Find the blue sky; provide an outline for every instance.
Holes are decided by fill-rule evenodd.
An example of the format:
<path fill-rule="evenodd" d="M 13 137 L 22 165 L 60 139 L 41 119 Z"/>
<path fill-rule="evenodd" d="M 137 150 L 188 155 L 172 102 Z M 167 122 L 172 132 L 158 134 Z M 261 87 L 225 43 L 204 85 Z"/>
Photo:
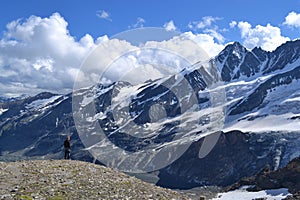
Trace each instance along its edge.
<path fill-rule="evenodd" d="M 287 15 L 293 11 L 300 14 L 300 0 L 207 0 L 190 0 L 186 1 L 172 0 L 166 0 L 162 1 L 158 0 L 129 0 L 125 1 L 119 0 L 91 0 L 87 1 L 77 0 L 46 0 L 42 1 L 34 0 L 19 1 L 13 0 L 2 0 L 0 10 L 0 28 L 1 32 L 5 31 L 7 23 L 20 18 L 26 18 L 32 15 L 43 17 L 48 17 L 56 11 L 68 22 L 68 28 L 71 34 L 77 38 L 81 37 L 87 33 L 95 37 L 106 35 L 110 36 L 129 29 L 142 26 L 147 27 L 162 27 L 166 22 L 173 21 L 178 30 L 183 32 L 187 31 L 200 32 L 204 30 L 199 29 L 197 30 L 188 28 L 189 23 L 202 21 L 203 17 L 209 16 L 217 19 L 214 24 L 221 29 L 229 29 L 229 23 L 232 21 L 244 21 L 248 22 L 253 26 L 260 25 L 265 26 L 269 23 L 273 26 L 280 27 L 283 35 L 292 38 L 298 37 L 299 31 L 287 26 L 282 25 Z M 229 30 L 222 32 L 227 41 L 241 41 L 240 34 L 237 30 Z M 107 18 L 101 16 L 102 11 L 108 14 Z M 139 18 L 143 21 L 138 23 Z"/>
<path fill-rule="evenodd" d="M 86 1 L 80 0 L 28 0 L 24 1 L 10 0 L 2 0 L 0 8 L 0 86 L 0 96 L 12 96 L 22 93 L 38 92 L 43 90 L 58 91 L 63 91 L 71 88 L 82 60 L 96 45 L 121 32 L 143 27 L 159 27 L 186 33 L 197 42 L 204 45 L 211 56 L 215 55 L 231 42 L 238 41 L 249 49 L 259 46 L 268 51 L 272 51 L 285 42 L 299 38 L 300 28 L 300 0 L 190 0 L 184 1 L 172 0 L 90 0 Z"/>

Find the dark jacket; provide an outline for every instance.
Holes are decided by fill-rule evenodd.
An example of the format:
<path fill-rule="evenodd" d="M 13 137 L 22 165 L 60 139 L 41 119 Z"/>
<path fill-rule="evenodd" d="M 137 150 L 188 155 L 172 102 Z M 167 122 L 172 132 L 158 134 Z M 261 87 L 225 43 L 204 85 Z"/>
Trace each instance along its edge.
<path fill-rule="evenodd" d="M 65 140 L 64 142 L 64 146 L 66 149 L 70 149 L 70 141 L 69 140 Z"/>

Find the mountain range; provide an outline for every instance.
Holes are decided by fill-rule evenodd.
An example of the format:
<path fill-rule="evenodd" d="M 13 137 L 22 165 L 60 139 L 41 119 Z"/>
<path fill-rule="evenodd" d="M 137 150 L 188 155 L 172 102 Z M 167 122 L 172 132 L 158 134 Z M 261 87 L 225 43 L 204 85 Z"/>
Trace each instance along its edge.
<path fill-rule="evenodd" d="M 172 188 L 189 188 L 206 185 L 228 186 L 238 181 L 243 177 L 253 175 L 260 171 L 267 165 L 273 170 L 286 166 L 289 161 L 300 156 L 300 89 L 300 39 L 285 43 L 272 52 L 263 51 L 260 47 L 249 50 L 237 42 L 230 44 L 214 58 L 209 63 L 215 67 L 215 71 L 200 64 L 174 75 L 136 85 L 121 81 L 106 85 L 99 84 L 67 94 L 54 94 L 46 92 L 34 96 L 8 100 L 1 97 L 0 106 L 0 161 L 10 161 L 24 159 L 63 159 L 63 141 L 67 135 L 71 135 L 72 159 L 94 162 L 134 173 L 141 169 L 144 173 L 148 172 L 157 178 L 156 185 Z"/>

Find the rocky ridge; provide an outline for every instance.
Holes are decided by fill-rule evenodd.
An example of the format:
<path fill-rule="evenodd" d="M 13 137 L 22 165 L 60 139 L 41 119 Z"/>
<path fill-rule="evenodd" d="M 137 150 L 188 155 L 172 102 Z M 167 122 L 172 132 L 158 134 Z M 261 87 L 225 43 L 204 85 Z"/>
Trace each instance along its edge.
<path fill-rule="evenodd" d="M 229 187 L 225 189 L 226 191 L 238 189 L 242 186 L 252 186 L 247 190 L 252 191 L 257 191 L 271 189 L 288 188 L 289 192 L 293 194 L 293 197 L 289 197 L 286 199 L 300 199 L 300 157 L 299 157 L 292 160 L 284 167 L 274 171 L 271 170 L 269 166 L 267 166 L 259 173 L 254 176 L 244 178 L 240 181 L 238 183 L 234 184 Z"/>
<path fill-rule="evenodd" d="M 156 186 L 152 184 L 146 183 L 136 178 L 103 166 L 80 161 L 62 160 L 37 160 L 33 161 L 0 162 L 0 199 L 140 199 L 138 200 L 147 199 L 188 199 L 190 198 L 178 192 Z"/>

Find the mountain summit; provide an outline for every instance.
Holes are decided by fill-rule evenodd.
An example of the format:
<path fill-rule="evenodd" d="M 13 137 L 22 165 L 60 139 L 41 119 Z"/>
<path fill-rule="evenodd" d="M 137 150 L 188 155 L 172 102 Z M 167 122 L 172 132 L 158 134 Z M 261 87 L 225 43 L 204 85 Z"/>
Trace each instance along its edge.
<path fill-rule="evenodd" d="M 252 50 L 248 50 L 239 43 L 237 42 L 230 44 L 222 51 L 215 57 L 218 68 L 221 73 L 222 79 L 223 81 L 228 82 L 235 80 L 247 79 L 247 80 L 256 78 L 258 75 L 261 76 L 271 74 L 277 71 L 279 71 L 285 68 L 290 64 L 294 63 L 299 59 L 300 53 L 300 40 L 286 42 L 286 43 L 278 47 L 275 51 L 271 52 L 265 51 L 258 47 L 256 47 Z"/>

